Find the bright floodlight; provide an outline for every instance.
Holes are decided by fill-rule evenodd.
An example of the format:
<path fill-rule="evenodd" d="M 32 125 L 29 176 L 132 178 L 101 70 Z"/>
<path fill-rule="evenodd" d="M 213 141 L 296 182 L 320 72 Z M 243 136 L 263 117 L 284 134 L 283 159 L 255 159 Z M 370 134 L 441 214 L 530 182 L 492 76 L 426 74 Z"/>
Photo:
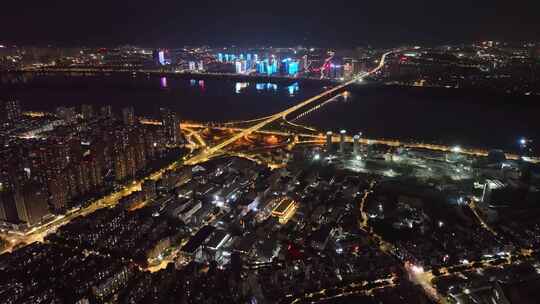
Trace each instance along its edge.
<path fill-rule="evenodd" d="M 526 145 L 527 143 L 527 139 L 525 138 L 521 138 L 519 142 L 520 142 L 521 145 Z"/>
<path fill-rule="evenodd" d="M 462 151 L 462 150 L 460 146 L 455 146 L 452 148 L 452 152 L 457 153 L 463 152 Z"/>
<path fill-rule="evenodd" d="M 424 272 L 424 268 L 421 266 L 419 266 L 413 265 L 411 268 L 414 273 L 419 274 Z"/>
<path fill-rule="evenodd" d="M 340 133 L 342 134 L 346 134 L 346 130 L 341 130 Z"/>
<path fill-rule="evenodd" d="M 319 160 L 320 159 L 320 155 L 319 154 L 315 154 L 313 158 L 315 160 Z"/>

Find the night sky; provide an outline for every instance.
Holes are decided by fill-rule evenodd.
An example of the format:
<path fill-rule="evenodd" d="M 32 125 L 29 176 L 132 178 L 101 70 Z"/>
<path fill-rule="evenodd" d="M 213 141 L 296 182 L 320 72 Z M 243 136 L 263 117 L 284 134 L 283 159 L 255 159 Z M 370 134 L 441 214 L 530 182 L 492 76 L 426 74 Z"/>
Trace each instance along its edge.
<path fill-rule="evenodd" d="M 377 46 L 394 45 L 401 43 L 419 43 L 426 44 L 464 42 L 494 39 L 517 40 L 540 40 L 540 5 L 538 0 L 508 0 L 402 1 L 343 0 L 313 1 L 252 1 L 158 0 L 97 0 L 93 1 L 61 0 L 37 1 L 9 0 L 3 1 L 0 11 L 0 43 L 39 44 L 103 46 L 125 44 L 135 44 L 149 46 L 180 46 L 185 44 L 238 45 L 256 44 L 282 46 L 296 45 L 339 46 L 373 45 Z"/>

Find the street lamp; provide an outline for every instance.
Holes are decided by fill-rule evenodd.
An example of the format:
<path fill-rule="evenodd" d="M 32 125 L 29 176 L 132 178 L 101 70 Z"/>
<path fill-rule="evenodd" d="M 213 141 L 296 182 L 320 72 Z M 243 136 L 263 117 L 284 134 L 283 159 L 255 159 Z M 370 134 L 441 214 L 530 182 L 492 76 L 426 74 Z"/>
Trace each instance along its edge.
<path fill-rule="evenodd" d="M 531 156 L 532 152 L 532 149 L 530 145 L 532 141 L 533 140 L 531 140 L 527 138 L 523 137 L 519 139 L 518 144 L 519 142 L 519 147 L 521 151 L 521 157 L 526 157 Z"/>

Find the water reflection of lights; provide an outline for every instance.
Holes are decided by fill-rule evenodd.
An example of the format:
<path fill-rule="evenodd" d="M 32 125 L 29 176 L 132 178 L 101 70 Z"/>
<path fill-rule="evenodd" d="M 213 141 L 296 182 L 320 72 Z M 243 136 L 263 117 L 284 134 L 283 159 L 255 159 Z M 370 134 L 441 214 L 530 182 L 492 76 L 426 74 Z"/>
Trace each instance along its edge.
<path fill-rule="evenodd" d="M 276 91 L 278 88 L 277 84 L 271 83 L 257 83 L 256 86 L 256 90 L 260 91 L 265 90 L 271 90 Z"/>
<path fill-rule="evenodd" d="M 287 87 L 288 89 L 289 95 L 293 96 L 294 95 L 299 91 L 299 87 L 298 82 L 296 82 Z"/>
<path fill-rule="evenodd" d="M 235 87 L 235 92 L 236 94 L 240 94 L 242 90 L 246 89 L 249 85 L 249 83 L 247 82 L 236 82 Z"/>
<path fill-rule="evenodd" d="M 194 87 L 198 87 L 202 90 L 206 89 L 205 88 L 205 81 L 203 80 L 198 80 L 198 81 L 194 79 L 191 79 L 190 82 L 190 86 Z"/>
<path fill-rule="evenodd" d="M 161 88 L 166 88 L 168 87 L 167 78 L 165 77 L 161 77 L 160 80 L 160 84 Z"/>

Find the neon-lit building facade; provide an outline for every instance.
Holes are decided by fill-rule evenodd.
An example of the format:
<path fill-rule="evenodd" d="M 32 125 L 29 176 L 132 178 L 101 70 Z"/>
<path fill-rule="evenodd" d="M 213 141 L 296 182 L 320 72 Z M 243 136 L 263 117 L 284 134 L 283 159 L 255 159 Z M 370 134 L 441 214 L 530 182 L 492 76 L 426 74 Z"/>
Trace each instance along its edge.
<path fill-rule="evenodd" d="M 281 57 L 281 55 L 268 53 L 264 54 L 258 54 L 253 52 L 233 53 L 220 52 L 214 55 L 216 60 L 221 63 L 230 64 L 233 66 L 236 73 L 241 73 L 245 74 L 254 73 L 270 76 L 279 74 L 280 75 L 297 76 L 302 70 L 304 65 L 302 63 L 299 58 L 289 57 Z"/>
<path fill-rule="evenodd" d="M 158 66 L 170 65 L 172 62 L 171 55 L 169 51 L 170 50 L 163 49 L 153 50 L 153 56 L 154 64 Z"/>
<path fill-rule="evenodd" d="M 158 60 L 161 65 L 165 65 L 165 58 L 164 51 L 162 50 L 158 52 Z"/>
<path fill-rule="evenodd" d="M 298 60 L 294 60 L 290 58 L 287 58 L 282 60 L 282 74 L 286 75 L 293 76 L 299 73 L 300 64 Z"/>

